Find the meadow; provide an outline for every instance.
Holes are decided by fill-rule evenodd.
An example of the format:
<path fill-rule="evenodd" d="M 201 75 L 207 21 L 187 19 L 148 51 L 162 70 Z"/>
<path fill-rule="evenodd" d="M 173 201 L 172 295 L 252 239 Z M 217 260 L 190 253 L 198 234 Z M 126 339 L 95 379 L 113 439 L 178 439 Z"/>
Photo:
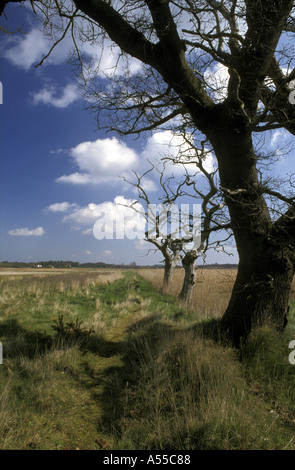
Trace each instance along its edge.
<path fill-rule="evenodd" d="M 255 329 L 239 352 L 218 337 L 218 321 L 227 303 L 236 274 L 235 270 L 199 270 L 194 295 L 189 309 L 185 309 L 177 300 L 183 274 L 182 269 L 176 270 L 170 292 L 163 296 L 160 287 L 164 271 L 159 269 L 121 270 L 60 270 L 13 272 L 0 275 L 0 340 L 3 345 L 3 362 L 0 366 L 0 449 L 55 450 L 73 449 L 152 450 L 241 450 L 269 449 L 295 450 L 295 366 L 289 363 L 289 342 L 295 339 L 295 283 L 291 294 L 289 323 L 284 335 L 279 335 L 268 325 Z"/>

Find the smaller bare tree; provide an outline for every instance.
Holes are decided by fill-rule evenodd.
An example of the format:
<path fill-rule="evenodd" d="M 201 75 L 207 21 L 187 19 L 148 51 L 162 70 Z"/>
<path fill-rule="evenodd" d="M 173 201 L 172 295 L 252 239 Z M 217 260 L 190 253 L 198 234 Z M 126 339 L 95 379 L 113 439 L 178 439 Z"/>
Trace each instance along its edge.
<path fill-rule="evenodd" d="M 204 256 L 209 248 L 223 247 L 232 235 L 226 212 L 225 205 L 216 180 L 216 175 L 217 169 L 207 169 L 205 163 L 208 156 L 211 152 L 206 147 L 206 141 L 201 141 L 201 148 L 197 148 L 191 138 L 187 139 L 184 133 L 183 135 L 184 139 L 194 152 L 194 159 L 187 158 L 186 153 L 182 154 L 180 151 L 176 158 L 169 156 L 163 160 L 170 160 L 173 164 L 177 164 L 181 163 L 184 167 L 186 172 L 186 186 L 193 188 L 192 197 L 197 198 L 201 201 L 202 212 L 201 219 L 201 234 L 199 243 L 193 243 L 193 247 L 189 248 L 189 242 L 194 242 L 193 238 L 183 243 L 182 246 L 183 255 L 181 260 L 184 271 L 184 276 L 182 288 L 179 295 L 180 299 L 187 308 L 191 301 L 196 281 L 197 270 L 196 261 L 202 256 Z M 197 167 L 197 173 L 203 176 L 205 182 L 203 191 L 200 187 L 200 183 L 195 177 L 188 174 L 187 168 L 190 165 Z M 210 235 L 218 231 L 225 231 L 224 238 L 215 242 L 210 242 Z"/>
<path fill-rule="evenodd" d="M 143 175 L 139 176 L 134 170 L 135 181 L 128 180 L 124 177 L 124 181 L 136 188 L 140 200 L 144 205 L 146 210 L 140 213 L 145 219 L 148 226 L 153 218 L 153 234 L 147 229 L 145 235 L 145 240 L 154 245 L 156 251 L 160 251 L 163 256 L 164 268 L 164 274 L 162 288 L 162 292 L 168 292 L 172 282 L 174 270 L 181 260 L 183 255 L 182 253 L 186 240 L 174 236 L 170 233 L 164 233 L 161 229 L 161 220 L 158 214 L 151 214 L 147 209 L 152 206 L 150 197 L 144 187 L 144 178 L 154 170 L 159 174 L 159 183 L 162 190 L 162 194 L 159 199 L 166 215 L 168 215 L 170 207 L 181 197 L 187 195 L 187 190 L 183 189 L 187 185 L 189 176 L 186 173 L 181 182 L 176 183 L 174 177 L 170 176 L 166 178 L 165 173 L 165 162 L 162 169 L 156 168 L 152 163 L 150 167 Z M 130 207 L 138 212 L 137 203 L 140 201 L 135 201 Z M 172 189 L 171 184 L 172 180 L 174 184 Z"/>
<path fill-rule="evenodd" d="M 200 223 L 200 235 L 197 241 L 194 232 L 194 220 L 192 214 L 187 214 L 186 220 L 189 221 L 189 226 L 181 236 L 170 233 L 164 237 L 159 228 L 161 224 L 154 213 L 155 227 L 158 231 L 156 237 L 151 237 L 150 233 L 146 232 L 146 241 L 151 243 L 162 253 L 164 260 L 164 275 L 162 288 L 163 292 L 168 292 L 171 286 L 174 270 L 181 260 L 184 271 L 183 284 L 179 296 L 184 305 L 188 307 L 191 300 L 196 280 L 196 260 L 205 253 L 211 245 L 209 241 L 210 234 L 219 230 L 229 230 L 230 226 L 226 219 L 223 202 L 215 180 L 215 170 L 209 171 L 204 167 L 205 153 L 204 148 L 202 152 L 196 152 L 198 158 L 186 162 L 180 152 L 178 159 L 170 156 L 163 159 L 161 169 L 153 165 L 140 177 L 134 170 L 135 182 L 123 179 L 136 188 L 140 200 L 147 207 L 151 205 L 150 197 L 144 187 L 144 178 L 151 172 L 155 170 L 159 175 L 159 182 L 162 192 L 159 199 L 168 214 L 170 207 L 183 197 L 187 197 L 200 200 L 202 211 Z M 176 165 L 182 165 L 184 175 L 179 182 L 173 175 L 166 176 L 165 168 L 168 161 Z M 196 174 L 205 176 L 206 185 L 204 190 L 199 189 Z M 193 174 L 189 174 L 186 165 L 191 164 L 198 168 Z M 218 242 L 220 247 L 231 235 L 227 233 L 225 239 Z M 146 222 L 150 217 L 145 212 Z M 131 206 L 135 208 L 135 204 Z"/>

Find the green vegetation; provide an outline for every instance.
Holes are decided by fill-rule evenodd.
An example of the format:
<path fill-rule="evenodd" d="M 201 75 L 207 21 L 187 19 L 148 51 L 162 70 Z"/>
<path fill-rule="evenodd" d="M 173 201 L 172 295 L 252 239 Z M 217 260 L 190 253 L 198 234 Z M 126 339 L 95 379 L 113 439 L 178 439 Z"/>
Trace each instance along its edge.
<path fill-rule="evenodd" d="M 112 449 L 186 449 L 295 449 L 295 367 L 288 362 L 289 342 L 295 338 L 294 301 L 290 303 L 290 323 L 284 335 L 280 336 L 269 327 L 256 328 L 239 352 L 223 344 L 218 338 L 218 320 L 198 319 L 198 313 L 181 308 L 174 296 L 163 296 L 135 272 L 127 271 L 115 274 L 107 280 L 93 272 L 76 273 L 72 272 L 42 277 L 27 276 L 0 279 L 1 295 L 0 340 L 3 344 L 4 359 L 0 369 L 0 449 L 100 449 L 104 442 Z"/>

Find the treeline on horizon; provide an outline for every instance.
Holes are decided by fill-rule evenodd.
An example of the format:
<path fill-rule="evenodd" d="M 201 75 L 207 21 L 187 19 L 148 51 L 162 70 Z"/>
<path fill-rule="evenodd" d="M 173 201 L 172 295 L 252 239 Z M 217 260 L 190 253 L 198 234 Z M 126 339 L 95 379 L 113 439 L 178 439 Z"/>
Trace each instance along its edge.
<path fill-rule="evenodd" d="M 95 262 L 97 263 L 89 262 L 83 263 L 72 261 L 65 261 L 61 260 L 55 261 L 49 260 L 51 261 L 29 262 L 22 262 L 14 261 L 16 262 L 4 261 L 0 262 L 0 268 L 67 268 L 110 268 L 131 269 L 150 268 L 163 269 L 163 264 L 147 265 L 137 265 L 136 262 L 132 262 L 129 264 L 120 263 L 122 264 L 112 264 L 101 262 Z M 231 263 L 221 264 L 216 263 L 212 264 L 208 264 L 198 265 L 204 269 L 233 269 L 237 268 L 237 264 L 229 264 Z M 180 269 L 180 266 L 176 267 Z"/>

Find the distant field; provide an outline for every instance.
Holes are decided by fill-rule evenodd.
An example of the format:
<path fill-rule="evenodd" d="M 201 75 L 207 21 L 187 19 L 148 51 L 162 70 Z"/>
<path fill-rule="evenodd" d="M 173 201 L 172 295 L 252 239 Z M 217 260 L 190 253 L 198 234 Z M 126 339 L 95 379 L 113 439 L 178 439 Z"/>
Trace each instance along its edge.
<path fill-rule="evenodd" d="M 26 275 L 38 276 L 38 275 L 67 274 L 71 275 L 73 273 L 83 273 L 94 272 L 98 274 L 107 274 L 110 272 L 118 272 L 118 269 L 108 269 L 100 268 L 102 269 L 92 268 L 75 268 L 71 269 L 61 268 L 34 268 L 36 269 L 28 268 L 7 268 L 3 269 L 0 269 L 0 276 L 19 275 L 21 276 Z"/>

